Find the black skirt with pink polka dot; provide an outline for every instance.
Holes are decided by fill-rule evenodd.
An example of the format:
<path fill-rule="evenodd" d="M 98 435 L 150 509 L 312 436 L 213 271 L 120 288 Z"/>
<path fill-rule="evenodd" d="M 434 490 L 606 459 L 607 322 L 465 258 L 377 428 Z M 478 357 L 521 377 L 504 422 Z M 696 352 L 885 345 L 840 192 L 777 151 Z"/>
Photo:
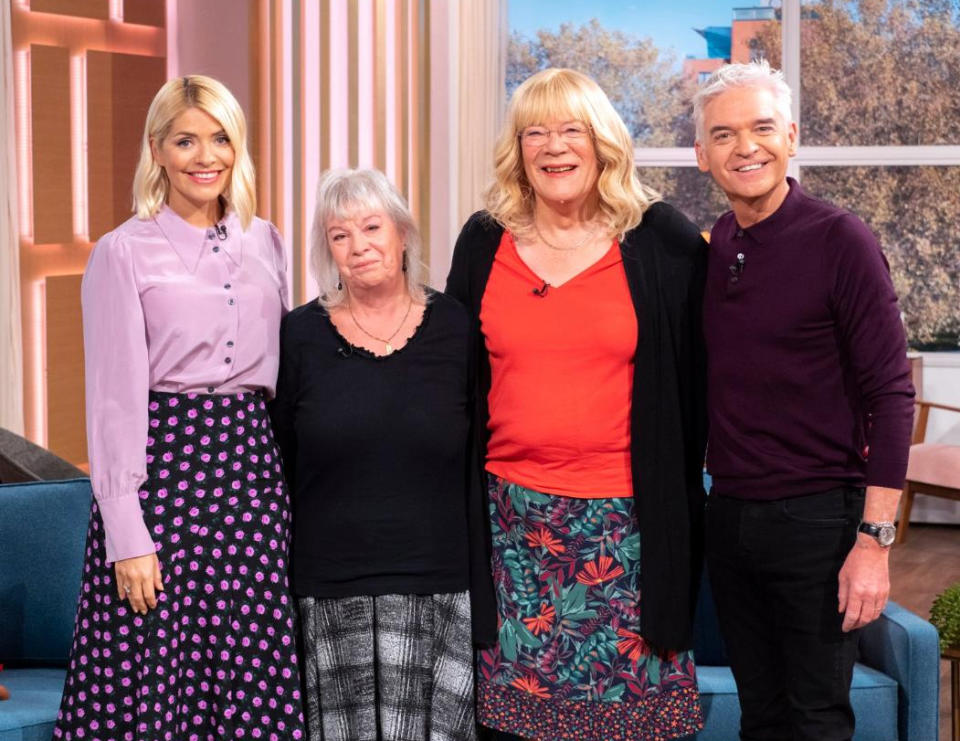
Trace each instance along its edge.
<path fill-rule="evenodd" d="M 106 563 L 101 519 L 95 501 L 92 510 L 74 640 L 61 707 L 54 738 L 106 741 L 125 739 L 305 739 L 294 631 L 294 605 L 288 589 L 287 569 L 290 534 L 290 504 L 262 393 L 225 395 L 150 393 L 146 480 L 139 493 L 145 522 L 157 545 L 164 587 L 156 608 L 141 617 L 117 597 L 113 566 Z"/>

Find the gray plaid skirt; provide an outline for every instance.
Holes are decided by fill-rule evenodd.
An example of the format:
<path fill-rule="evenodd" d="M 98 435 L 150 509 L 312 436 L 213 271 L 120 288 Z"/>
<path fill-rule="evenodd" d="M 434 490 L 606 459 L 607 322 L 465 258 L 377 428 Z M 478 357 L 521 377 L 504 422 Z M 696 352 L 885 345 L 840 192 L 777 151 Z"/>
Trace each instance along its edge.
<path fill-rule="evenodd" d="M 334 599 L 299 598 L 303 634 L 305 695 L 304 702 L 310 741 L 471 741 L 476 738 L 474 684 L 469 595 L 465 592 L 453 594 L 364 596 Z"/>

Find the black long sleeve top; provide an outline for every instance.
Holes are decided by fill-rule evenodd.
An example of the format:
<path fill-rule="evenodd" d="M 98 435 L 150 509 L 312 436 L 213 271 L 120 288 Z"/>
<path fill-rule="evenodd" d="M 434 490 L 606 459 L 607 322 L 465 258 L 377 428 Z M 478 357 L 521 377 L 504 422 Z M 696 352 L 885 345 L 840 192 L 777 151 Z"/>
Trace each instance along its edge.
<path fill-rule="evenodd" d="M 432 292 L 422 323 L 404 348 L 380 358 L 350 344 L 337 332 L 325 310 L 315 302 L 297 308 L 284 319 L 281 331 L 281 361 L 276 398 L 270 411 L 293 501 L 292 587 L 295 594 L 327 598 L 394 593 L 421 594 L 465 591 L 470 585 L 468 513 L 475 490 L 468 485 L 472 381 L 469 356 L 469 315 L 454 299 Z"/>

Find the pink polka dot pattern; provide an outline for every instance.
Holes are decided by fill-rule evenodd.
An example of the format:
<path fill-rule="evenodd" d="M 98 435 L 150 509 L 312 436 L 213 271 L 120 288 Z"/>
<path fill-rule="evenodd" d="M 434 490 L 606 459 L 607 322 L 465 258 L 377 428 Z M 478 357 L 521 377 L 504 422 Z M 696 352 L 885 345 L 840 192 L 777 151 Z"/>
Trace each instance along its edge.
<path fill-rule="evenodd" d="M 243 393 L 226 396 L 151 392 L 147 451 L 148 477 L 139 494 L 145 521 L 158 546 L 164 586 L 155 609 L 140 617 L 116 597 L 113 566 L 106 564 L 101 522 L 97 504 L 93 503 L 71 660 L 54 738 L 105 741 L 143 739 L 305 739 L 294 633 L 294 605 L 288 590 L 287 567 L 290 533 L 290 505 L 262 393 Z"/>

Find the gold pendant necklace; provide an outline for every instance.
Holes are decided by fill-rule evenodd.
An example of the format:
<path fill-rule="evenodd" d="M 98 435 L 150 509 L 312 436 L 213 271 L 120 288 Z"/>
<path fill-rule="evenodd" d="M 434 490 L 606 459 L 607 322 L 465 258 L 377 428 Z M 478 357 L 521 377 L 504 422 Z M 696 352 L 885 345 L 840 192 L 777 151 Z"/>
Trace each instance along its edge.
<path fill-rule="evenodd" d="M 394 338 L 401 330 L 408 317 L 412 307 L 412 297 L 410 297 L 406 311 L 397 329 L 387 338 L 381 338 L 369 332 L 359 323 L 352 310 L 352 305 L 348 302 L 347 307 L 352 320 L 358 329 L 364 334 L 373 339 L 383 343 L 385 347 L 384 354 L 388 355 L 392 354 L 395 350 L 391 343 Z"/>
<path fill-rule="evenodd" d="M 596 226 L 589 232 L 576 244 L 572 246 L 559 246 L 549 242 L 541 232 L 535 218 L 533 222 L 536 234 L 544 245 L 554 250 L 561 251 L 573 251 L 577 250 L 586 244 L 596 233 L 598 227 Z"/>

